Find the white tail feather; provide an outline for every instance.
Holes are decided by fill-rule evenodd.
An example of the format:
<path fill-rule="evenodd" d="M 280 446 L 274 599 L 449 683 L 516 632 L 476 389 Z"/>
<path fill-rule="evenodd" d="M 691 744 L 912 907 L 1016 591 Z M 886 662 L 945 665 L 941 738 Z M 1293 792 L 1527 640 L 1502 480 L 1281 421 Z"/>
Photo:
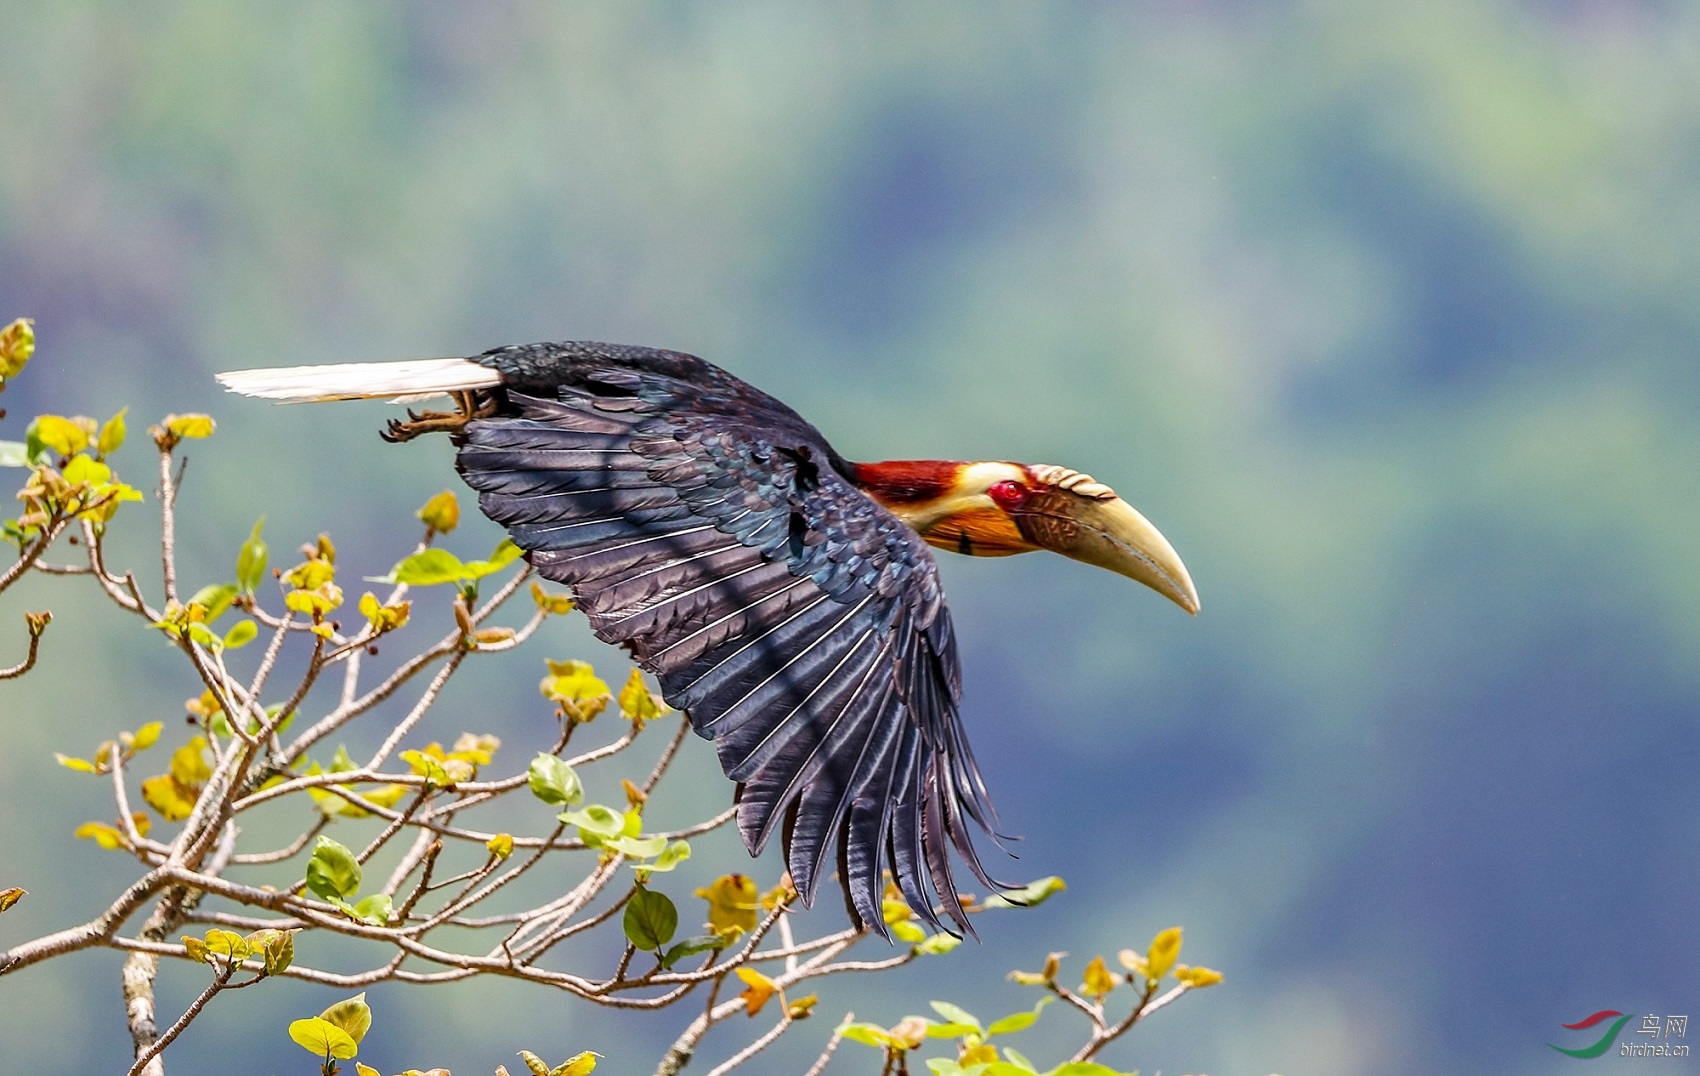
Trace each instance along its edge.
<path fill-rule="evenodd" d="M 470 360 L 451 358 L 392 362 L 339 364 L 234 371 L 217 374 L 217 378 L 229 391 L 284 402 L 318 402 L 370 398 L 390 399 L 399 402 L 445 395 L 453 392 L 498 386 L 503 382 L 499 373 Z"/>

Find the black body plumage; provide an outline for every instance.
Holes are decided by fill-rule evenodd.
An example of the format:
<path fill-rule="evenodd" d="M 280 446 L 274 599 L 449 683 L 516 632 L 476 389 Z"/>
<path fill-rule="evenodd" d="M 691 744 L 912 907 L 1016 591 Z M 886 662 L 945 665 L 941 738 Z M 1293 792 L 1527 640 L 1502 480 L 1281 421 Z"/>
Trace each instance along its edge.
<path fill-rule="evenodd" d="M 738 828 L 753 855 L 779 830 L 794 885 L 811 901 L 834 843 L 851 915 L 883 932 L 882 873 L 889 868 L 910 907 L 936 924 L 935 902 L 960 929 L 968 930 L 949 861 L 953 845 L 981 881 L 992 886 L 968 836 L 968 819 L 989 830 L 995 819 L 959 718 L 960 674 L 954 636 L 931 553 L 917 534 L 856 487 L 852 469 L 815 428 L 782 403 L 704 360 L 681 353 L 598 343 L 559 343 L 500 348 L 473 359 L 503 375 L 495 415 L 469 422 L 460 436 L 457 466 L 488 516 L 505 527 L 542 576 L 569 586 L 599 639 L 624 646 L 699 733 L 715 743 L 724 773 L 740 785 Z"/>

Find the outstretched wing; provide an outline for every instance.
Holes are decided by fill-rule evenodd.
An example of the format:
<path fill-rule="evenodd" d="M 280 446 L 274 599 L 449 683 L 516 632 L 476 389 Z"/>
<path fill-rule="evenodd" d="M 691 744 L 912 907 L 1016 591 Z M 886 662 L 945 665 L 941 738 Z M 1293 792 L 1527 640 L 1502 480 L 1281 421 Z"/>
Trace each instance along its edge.
<path fill-rule="evenodd" d="M 845 480 L 820 434 L 781 404 L 693 357 L 651 351 L 666 362 L 575 362 L 569 378 L 551 370 L 555 398 L 509 389 L 503 415 L 467 425 L 457 464 L 488 516 L 505 526 L 543 576 L 570 586 L 599 639 L 624 645 L 701 734 L 714 742 L 725 774 L 741 785 L 738 828 L 753 855 L 779 830 L 792 880 L 811 902 L 834 838 L 851 914 L 883 932 L 881 872 L 890 868 L 910 907 L 936 923 L 934 894 L 957 926 L 967 929 L 948 858 L 953 844 L 977 877 L 991 885 L 969 839 L 965 817 L 988 829 L 995 819 L 959 720 L 960 678 L 953 632 L 932 557 L 916 534 Z M 519 368 L 507 383 L 538 390 Z"/>

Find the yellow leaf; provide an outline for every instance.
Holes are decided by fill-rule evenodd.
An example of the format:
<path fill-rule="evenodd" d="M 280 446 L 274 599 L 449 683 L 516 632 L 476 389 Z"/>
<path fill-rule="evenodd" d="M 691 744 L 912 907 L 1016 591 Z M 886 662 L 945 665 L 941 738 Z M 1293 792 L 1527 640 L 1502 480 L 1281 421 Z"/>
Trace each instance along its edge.
<path fill-rule="evenodd" d="M 315 556 L 294 567 L 285 573 L 284 578 L 293 587 L 306 590 L 313 590 L 334 579 L 335 567 L 332 561 Z"/>
<path fill-rule="evenodd" d="M 317 621 L 342 604 L 343 597 L 340 588 L 333 583 L 325 583 L 313 589 L 294 589 L 285 595 L 285 605 L 292 610 L 308 616 Z"/>
<path fill-rule="evenodd" d="M 32 319 L 18 318 L 0 330 L 0 386 L 5 380 L 15 377 L 22 371 L 32 355 L 35 347 L 35 339 Z"/>
<path fill-rule="evenodd" d="M 185 787 L 170 774 L 163 774 L 144 780 L 141 787 L 144 800 L 170 822 L 180 821 L 188 817 L 192 811 L 198 795 L 196 791 Z"/>
<path fill-rule="evenodd" d="M 794 1020 L 808 1018 L 818 1001 L 818 995 L 810 994 L 791 1001 L 787 1008 L 787 1014 Z"/>
<path fill-rule="evenodd" d="M 287 1029 L 291 1039 L 317 1057 L 344 1060 L 354 1058 L 358 1048 L 356 1041 L 342 1028 L 320 1017 L 312 1017 L 292 1022 Z"/>
<path fill-rule="evenodd" d="M 71 757 L 56 752 L 54 756 L 60 765 L 77 772 L 96 773 L 101 772 L 95 763 L 84 759 Z"/>
<path fill-rule="evenodd" d="M 429 499 L 417 512 L 417 516 L 431 531 L 445 534 L 453 531 L 458 525 L 460 518 L 460 510 L 457 497 L 453 491 L 445 490 Z"/>
<path fill-rule="evenodd" d="M 143 725 L 135 732 L 131 747 L 135 752 L 147 749 L 157 742 L 163 730 L 163 722 L 155 721 Z"/>
<path fill-rule="evenodd" d="M 576 604 L 569 596 L 562 594 L 551 594 L 545 591 L 541 585 L 534 580 L 530 586 L 531 595 L 538 609 L 546 615 L 563 615 L 571 611 Z"/>
<path fill-rule="evenodd" d="M 1118 982 L 1117 977 L 1109 972 L 1102 957 L 1093 957 L 1084 970 L 1082 992 L 1100 999 L 1112 991 Z"/>
<path fill-rule="evenodd" d="M 167 415 L 163 422 L 165 429 L 178 438 L 197 439 L 210 437 L 215 432 L 216 424 L 210 416 L 200 413 L 189 413 L 182 415 Z"/>
<path fill-rule="evenodd" d="M 459 758 L 476 765 L 486 765 L 491 762 L 495 753 L 501 746 L 500 738 L 492 734 L 482 734 L 462 733 L 454 743 L 449 758 Z"/>
<path fill-rule="evenodd" d="M 91 821 L 81 825 L 73 833 L 74 838 L 94 840 L 101 849 L 112 850 L 125 847 L 128 843 L 122 832 L 112 825 Z"/>
<path fill-rule="evenodd" d="M 510 856 L 514 849 L 514 839 L 512 835 L 507 833 L 498 833 L 486 842 L 487 850 L 498 859 L 504 860 Z"/>
<path fill-rule="evenodd" d="M 730 874 L 717 879 L 707 887 L 695 890 L 695 895 L 708 901 L 708 926 L 713 932 L 720 933 L 735 929 L 742 932 L 752 931 L 758 922 L 757 887 L 752 878 L 739 874 Z"/>
<path fill-rule="evenodd" d="M 382 605 L 374 594 L 367 592 L 361 598 L 358 604 L 359 610 L 378 634 L 398 629 L 406 624 L 410 614 L 411 602 L 405 601 L 390 605 Z"/>
<path fill-rule="evenodd" d="M 12 887 L 0 891 L 0 914 L 6 911 L 27 895 L 27 891 L 18 887 Z"/>
<path fill-rule="evenodd" d="M 90 439 L 87 429 L 72 419 L 56 415 L 40 415 L 33 423 L 37 440 L 60 456 L 69 457 L 76 455 L 89 445 Z"/>
<path fill-rule="evenodd" d="M 207 931 L 204 939 L 208 950 L 214 954 L 236 960 L 245 959 L 249 954 L 249 948 L 244 938 L 230 931 L 214 928 Z"/>
<path fill-rule="evenodd" d="M 1175 978 L 1181 982 L 1193 988 L 1202 988 L 1212 986 L 1222 982 L 1223 977 L 1221 973 L 1206 967 L 1189 967 L 1185 965 L 1180 965 L 1175 970 Z"/>
<path fill-rule="evenodd" d="M 68 462 L 63 470 L 62 474 L 66 482 L 73 486 L 86 484 L 90 487 L 102 487 L 112 480 L 112 470 L 105 464 L 97 461 L 85 454 L 79 453 Z"/>
<path fill-rule="evenodd" d="M 761 908 L 766 911 L 771 911 L 783 904 L 788 904 L 797 900 L 798 894 L 791 882 L 790 874 L 787 872 L 782 874 L 780 882 L 770 890 L 762 894 L 759 903 Z"/>
<path fill-rule="evenodd" d="M 198 736 L 173 753 L 170 764 L 171 775 L 184 785 L 191 786 L 201 783 L 211 776 L 211 768 L 205 758 L 206 739 Z"/>
<path fill-rule="evenodd" d="M 776 984 L 769 978 L 755 969 L 745 966 L 736 969 L 736 974 L 748 987 L 739 996 L 745 1000 L 749 1017 L 753 1017 L 757 1015 L 777 989 Z"/>
<path fill-rule="evenodd" d="M 96 445 L 97 451 L 102 458 L 122 447 L 127 435 L 125 419 L 128 408 L 122 409 L 100 428 Z"/>
<path fill-rule="evenodd" d="M 371 1011 L 365 1000 L 366 994 L 362 992 L 354 997 L 341 1001 L 329 1007 L 320 1014 L 319 1018 L 342 1029 L 357 1044 L 362 1040 L 369 1029 L 372 1021 Z"/>
<path fill-rule="evenodd" d="M 587 663 L 573 660 L 558 662 L 550 660 L 546 662 L 551 674 L 540 683 L 540 690 L 544 697 L 560 704 L 564 713 L 575 723 L 585 723 L 595 718 L 607 705 L 611 697 L 609 686 L 594 674 L 593 668 Z"/>
<path fill-rule="evenodd" d="M 356 1062 L 355 1068 L 356 1072 L 356 1076 L 381 1076 L 378 1070 L 360 1062 Z"/>
<path fill-rule="evenodd" d="M 589 1051 L 584 1051 L 570 1058 L 560 1066 L 550 1071 L 549 1076 L 587 1076 L 595 1070 L 599 1055 Z"/>
<path fill-rule="evenodd" d="M 983 1044 L 969 1048 L 962 1052 L 957 1060 L 959 1065 L 965 1068 L 977 1064 L 989 1064 L 998 1060 L 995 1046 L 988 1044 Z"/>
<path fill-rule="evenodd" d="M 1154 938 L 1147 955 L 1147 977 L 1154 980 L 1163 978 L 1175 964 L 1182 946 L 1182 928 L 1172 927 L 1161 932 Z"/>
<path fill-rule="evenodd" d="M 646 722 L 661 716 L 663 710 L 658 699 L 648 691 L 639 668 L 633 668 L 625 685 L 620 692 L 618 701 L 623 716 L 641 727 Z"/>
<path fill-rule="evenodd" d="M 145 838 L 151 832 L 151 818 L 144 812 L 132 812 L 131 817 L 133 825 L 138 835 Z"/>

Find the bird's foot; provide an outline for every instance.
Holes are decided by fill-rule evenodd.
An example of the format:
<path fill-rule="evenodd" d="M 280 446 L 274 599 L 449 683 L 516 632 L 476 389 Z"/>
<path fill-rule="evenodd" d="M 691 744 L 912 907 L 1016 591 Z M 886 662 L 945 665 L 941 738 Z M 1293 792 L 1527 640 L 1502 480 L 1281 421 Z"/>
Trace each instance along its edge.
<path fill-rule="evenodd" d="M 454 393 L 458 409 L 454 412 L 422 411 L 408 410 L 409 421 L 389 420 L 386 430 L 380 432 L 381 438 L 392 443 L 402 443 L 424 434 L 436 432 L 460 433 L 468 422 L 495 414 L 497 401 L 490 394 L 462 391 Z"/>

